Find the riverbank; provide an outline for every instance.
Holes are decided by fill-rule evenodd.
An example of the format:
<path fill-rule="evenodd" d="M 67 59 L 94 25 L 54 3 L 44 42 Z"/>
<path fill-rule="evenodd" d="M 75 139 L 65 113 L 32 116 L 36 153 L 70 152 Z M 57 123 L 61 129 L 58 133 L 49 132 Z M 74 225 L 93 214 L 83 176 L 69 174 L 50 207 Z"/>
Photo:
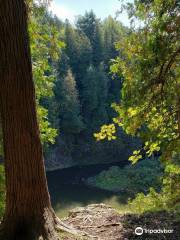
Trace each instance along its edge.
<path fill-rule="evenodd" d="M 63 220 L 64 223 L 70 225 L 76 229 L 80 232 L 82 232 L 82 236 L 74 236 L 67 234 L 63 233 L 60 235 L 62 240 L 89 240 L 93 239 L 100 240 L 132 240 L 137 239 L 159 240 L 163 239 L 168 240 L 175 240 L 179 239 L 180 233 L 180 223 L 176 220 L 174 215 L 166 212 L 152 213 L 147 213 L 142 215 L 130 214 L 121 214 L 109 206 L 104 204 L 93 204 L 85 207 L 78 208 L 74 209 L 69 212 L 69 216 Z M 138 236 L 135 234 L 135 230 L 138 226 L 145 230 L 142 236 Z M 145 233 L 146 230 L 151 230 L 151 233 Z"/>
<path fill-rule="evenodd" d="M 163 175 L 163 167 L 158 159 L 155 158 L 151 159 L 145 159 L 141 161 L 134 165 L 130 164 L 123 167 L 115 166 L 111 166 L 108 170 L 103 170 L 95 176 L 89 177 L 85 182 L 86 185 L 100 189 L 106 190 L 117 193 L 125 193 L 131 195 L 129 196 L 134 196 L 138 193 L 142 192 L 147 193 L 151 187 L 152 187 L 158 191 L 161 186 L 161 179 Z"/>
<path fill-rule="evenodd" d="M 145 192 L 152 186 L 157 188 L 159 184 L 156 179 L 161 171 L 161 169 L 158 162 L 150 160 L 142 161 L 136 165 L 126 165 L 119 162 L 119 165 L 107 164 L 103 164 L 87 166 L 81 166 L 50 172 L 47 173 L 48 184 L 51 197 L 52 203 L 57 215 L 61 218 L 67 216 L 69 210 L 78 207 L 83 207 L 92 204 L 98 204 L 103 203 L 109 205 L 113 208 L 124 213 L 130 211 L 127 203 L 129 198 L 133 198 L 136 191 L 141 192 Z M 88 179 L 99 180 L 97 181 L 93 181 L 92 184 L 87 183 Z"/>
<path fill-rule="evenodd" d="M 71 168 L 47 173 L 47 177 L 50 194 L 53 207 L 55 209 L 56 213 L 60 218 L 64 217 L 68 215 L 68 211 L 77 207 L 82 207 L 86 206 L 90 204 L 96 204 L 103 203 L 109 205 L 114 208 L 122 211 L 126 211 L 125 206 L 127 202 L 129 196 L 123 193 L 119 194 L 112 192 L 98 189 L 90 187 L 84 184 L 84 179 L 87 179 L 89 177 L 94 176 L 101 172 L 101 171 L 109 169 L 112 165 L 101 165 L 81 167 L 75 167 Z"/>

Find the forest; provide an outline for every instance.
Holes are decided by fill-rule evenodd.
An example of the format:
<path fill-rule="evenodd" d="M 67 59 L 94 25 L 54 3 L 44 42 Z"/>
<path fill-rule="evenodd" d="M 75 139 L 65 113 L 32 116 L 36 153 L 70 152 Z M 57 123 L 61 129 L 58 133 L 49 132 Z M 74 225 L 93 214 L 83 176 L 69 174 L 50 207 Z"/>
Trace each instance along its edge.
<path fill-rule="evenodd" d="M 145 239 L 161 239 L 178 240 L 180 235 L 180 74 L 179 60 L 180 56 L 179 36 L 180 32 L 180 3 L 176 0 L 149 0 L 119 1 L 116 17 L 109 15 L 103 19 L 96 15 L 94 10 L 88 9 L 81 15 L 77 15 L 74 21 L 61 19 L 50 10 L 51 1 L 17 0 L 1 0 L 0 5 L 0 205 L 0 240 L 84 240 L 97 239 L 101 240 L 136 239 L 140 234 Z M 118 17 L 123 11 L 128 15 L 129 25 L 124 24 Z"/>

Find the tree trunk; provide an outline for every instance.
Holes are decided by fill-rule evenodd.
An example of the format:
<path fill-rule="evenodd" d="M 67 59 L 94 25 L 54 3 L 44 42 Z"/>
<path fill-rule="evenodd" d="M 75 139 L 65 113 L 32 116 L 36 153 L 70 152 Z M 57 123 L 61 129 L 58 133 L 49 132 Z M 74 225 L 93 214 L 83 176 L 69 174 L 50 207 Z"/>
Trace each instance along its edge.
<path fill-rule="evenodd" d="M 32 68 L 29 44 L 29 40 L 27 26 L 27 9 L 24 0 L 0 0 L 0 105 L 3 133 L 5 161 L 6 183 L 6 207 L 4 219 L 2 226 L 1 239 L 5 240 L 18 240 L 51 239 L 55 240 L 58 239 L 55 229 L 55 224 L 56 218 L 51 206 L 45 173 L 41 142 L 40 143 L 39 131 L 36 114 L 35 95 L 32 73 Z"/>

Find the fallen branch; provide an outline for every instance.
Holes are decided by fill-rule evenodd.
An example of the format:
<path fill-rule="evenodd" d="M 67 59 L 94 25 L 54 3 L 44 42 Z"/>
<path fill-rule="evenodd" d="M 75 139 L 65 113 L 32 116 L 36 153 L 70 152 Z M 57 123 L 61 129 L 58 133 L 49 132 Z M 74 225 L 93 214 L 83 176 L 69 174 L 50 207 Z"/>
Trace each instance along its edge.
<path fill-rule="evenodd" d="M 96 226 L 90 226 L 92 225 L 88 226 L 81 226 L 81 228 L 98 228 L 105 227 L 114 226 L 118 226 L 122 224 L 120 223 L 111 223 L 107 224 L 104 224 Z"/>

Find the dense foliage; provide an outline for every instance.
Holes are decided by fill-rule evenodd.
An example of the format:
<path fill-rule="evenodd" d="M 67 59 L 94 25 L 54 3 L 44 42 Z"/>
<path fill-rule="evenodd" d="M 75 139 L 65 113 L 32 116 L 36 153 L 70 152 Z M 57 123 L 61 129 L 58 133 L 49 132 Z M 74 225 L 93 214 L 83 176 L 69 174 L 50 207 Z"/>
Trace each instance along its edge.
<path fill-rule="evenodd" d="M 124 5 L 124 8 L 128 11 L 132 24 L 129 33 L 115 45 L 120 52 L 120 56 L 115 59 L 111 69 L 113 72 L 123 77 L 123 85 L 121 93 L 122 97 L 120 104 L 112 104 L 119 116 L 113 119 L 114 124 L 103 126 L 100 133 L 96 133 L 95 137 L 99 140 L 107 137 L 112 138 L 115 132 L 115 125 L 120 126 L 124 129 L 126 133 L 134 136 L 138 136 L 145 142 L 141 149 L 135 150 L 129 160 L 135 163 L 146 154 L 150 156 L 158 152 L 161 156 L 161 160 L 165 165 L 166 173 L 164 179 L 163 188 L 161 193 L 153 196 L 166 199 L 166 206 L 174 206 L 178 205 L 179 199 L 179 173 L 180 129 L 180 89 L 179 66 L 178 64 L 180 51 L 178 39 L 179 35 L 179 26 L 178 21 L 179 3 L 175 0 L 170 0 L 144 1 L 138 0 L 131 4 Z"/>
<path fill-rule="evenodd" d="M 165 155 L 171 156 L 173 151 L 177 151 L 179 144 L 179 130 L 178 126 L 179 122 L 179 89 L 180 89 L 178 61 L 179 49 L 178 37 L 179 31 L 178 22 L 178 6 L 177 2 L 173 0 L 167 1 L 155 1 L 149 2 L 135 1 L 135 4 L 129 4 L 127 8 L 132 19 L 138 19 L 141 24 L 138 29 L 131 26 L 131 31 L 115 45 L 120 52 L 122 54 L 114 60 L 111 70 L 124 78 L 122 92 L 122 97 L 120 105 L 113 104 L 113 106 L 120 116 L 114 119 L 115 123 L 123 128 L 128 134 L 137 135 L 144 139 L 145 143 L 144 149 L 149 156 L 155 151 L 161 150 Z M 140 152 L 135 152 L 135 158 L 130 159 L 135 162 Z"/>
<path fill-rule="evenodd" d="M 121 78 L 110 73 L 110 60 L 118 55 L 118 51 L 115 47 L 115 43 L 128 31 L 121 23 L 109 16 L 108 18 L 102 21 L 96 17 L 92 10 L 83 16 L 78 16 L 75 26 L 71 25 L 67 19 L 61 26 L 61 37 L 65 44 L 65 48 L 62 51 L 61 57 L 56 65 L 57 73 L 57 78 L 55 82 L 54 91 L 55 94 L 54 99 L 46 102 L 49 110 L 49 118 L 53 125 L 60 133 L 57 139 L 55 146 L 50 149 L 47 155 L 47 163 L 48 167 L 53 167 L 53 162 L 60 162 L 66 165 L 83 164 L 97 163 L 101 162 L 126 161 L 131 152 L 138 144 L 136 140 L 129 137 L 120 130 L 118 134 L 122 137 L 115 142 L 108 143 L 104 142 L 96 143 L 93 134 L 104 123 L 108 124 L 115 115 L 115 111 L 112 110 L 110 106 L 113 101 L 119 102 L 120 98 Z"/>
<path fill-rule="evenodd" d="M 29 31 L 31 47 L 31 51 L 33 71 L 33 75 L 36 91 L 37 112 L 38 114 L 40 130 L 42 143 L 46 146 L 50 143 L 54 143 L 57 135 L 57 130 L 51 127 L 51 124 L 48 120 L 48 110 L 43 105 L 42 100 L 45 98 L 52 98 L 53 94 L 53 89 L 54 83 L 56 76 L 55 62 L 59 59 L 60 55 L 60 50 L 64 47 L 64 43 L 61 41 L 59 29 L 57 24 L 55 24 L 55 19 L 48 13 L 46 5 L 41 6 L 31 3 L 31 10 L 29 13 Z M 2 135 L 0 129 L 0 156 L 3 152 L 2 147 Z"/>
<path fill-rule="evenodd" d="M 94 140 L 93 133 L 97 131 L 102 124 L 108 124 L 115 115 L 115 111 L 110 106 L 112 102 L 120 102 L 121 77 L 110 74 L 110 61 L 118 55 L 118 51 L 115 47 L 115 43 L 125 35 L 128 30 L 122 24 L 110 16 L 103 21 L 97 18 L 93 11 L 86 12 L 84 16 L 78 16 L 75 26 L 70 24 L 67 19 L 65 22 L 60 21 L 56 16 L 52 16 L 47 10 L 45 5 L 36 5 L 30 0 L 29 28 L 34 81 L 36 89 L 37 110 L 41 135 L 41 139 L 46 153 L 47 166 L 54 165 L 54 162 L 65 162 L 70 165 L 75 164 L 85 164 L 101 162 L 126 161 L 133 149 L 138 146 L 137 140 L 129 137 L 120 130 L 118 134 L 122 136 L 116 142 L 106 143 L 107 142 L 97 143 Z"/>
<path fill-rule="evenodd" d="M 161 187 L 161 178 L 163 174 L 163 169 L 158 159 L 146 159 L 134 165 L 128 165 L 123 168 L 121 168 L 117 166 L 112 167 L 108 170 L 107 171 L 103 171 L 98 175 L 94 177 L 89 178 L 87 181 L 88 185 L 111 191 L 125 193 L 129 194 L 131 197 L 140 192 L 148 193 L 150 187 L 154 187 L 155 189 L 159 191 Z"/>
<path fill-rule="evenodd" d="M 127 30 L 122 24 L 110 16 L 106 20 L 102 21 L 96 17 L 93 11 L 86 12 L 84 16 L 79 16 L 75 25 L 71 25 L 68 21 L 63 22 L 49 13 L 45 4 L 36 4 L 32 1 L 28 1 L 29 7 L 29 32 L 31 47 L 33 74 L 36 92 L 37 111 L 40 129 L 42 143 L 43 143 L 47 166 L 50 159 L 54 157 L 60 162 L 67 161 L 67 166 L 71 165 L 68 160 L 73 164 L 89 164 L 93 163 L 117 161 L 121 160 L 126 161 L 131 151 L 137 145 L 136 140 L 126 136 L 122 131 L 118 131 L 122 138 L 115 142 L 107 143 L 96 143 L 93 137 L 93 133 L 98 130 L 103 123 L 109 123 L 114 114 L 110 106 L 113 101 L 119 102 L 120 98 L 121 78 L 117 76 L 112 79 L 112 75 L 109 71 L 109 63 L 112 58 L 118 56 L 118 52 L 115 47 L 115 41 L 116 43 Z M 2 156 L 2 135 L 0 129 L 0 147 Z M 4 175 L 2 171 L 2 179 Z"/>
<path fill-rule="evenodd" d="M 47 167 L 55 162 L 60 162 L 68 166 L 78 164 L 87 164 L 103 162 L 124 161 L 128 159 L 134 164 L 144 157 L 149 158 L 132 166 L 128 166 L 123 169 L 113 167 L 93 178 L 88 180 L 88 184 L 109 190 L 124 191 L 128 189 L 133 194 L 140 192 L 135 199 L 128 203 L 135 211 L 142 212 L 149 210 L 170 210 L 179 208 L 180 158 L 180 97 L 179 58 L 180 48 L 178 40 L 179 36 L 179 3 L 175 0 L 137 0 L 122 7 L 128 12 L 131 22 L 131 28 L 125 27 L 118 21 L 110 16 L 103 21 L 97 18 L 93 11 L 87 12 L 82 16 L 77 17 L 75 25 L 70 24 L 68 20 L 63 22 L 49 13 L 46 6 L 36 5 L 30 0 L 29 26 L 33 71 L 36 93 L 37 110 L 42 142 L 44 146 Z M 4 176 L 3 167 L 0 167 L 0 215 L 4 207 Z M 162 169 L 159 161 L 152 160 L 155 156 L 159 156 L 165 170 L 162 182 L 160 180 Z M 0 128 L 0 153 L 2 156 L 2 134 Z M 94 140 L 93 133 L 98 142 Z M 138 139 L 142 139 L 143 145 Z M 106 139 L 110 141 L 99 141 Z"/>
<path fill-rule="evenodd" d="M 60 34 L 59 29 L 57 24 L 55 24 L 54 19 L 50 16 L 45 7 L 37 7 L 35 4 L 30 18 L 29 29 L 30 36 L 31 40 L 31 54 L 32 58 L 33 74 L 36 90 L 37 111 L 40 125 L 41 139 L 44 144 L 48 143 L 54 143 L 57 134 L 57 130 L 52 128 L 48 120 L 48 110 L 43 106 L 42 101 L 45 98 L 51 98 L 53 95 L 53 91 L 54 83 L 56 76 L 55 62 L 57 61 L 60 55 L 60 50 L 64 45 L 60 38 Z"/>
<path fill-rule="evenodd" d="M 138 193 L 135 199 L 133 199 L 129 200 L 129 206 L 131 211 L 139 214 L 144 212 L 151 211 L 151 212 L 164 210 L 167 211 L 175 211 L 176 216 L 180 219 L 180 210 L 179 201 L 180 189 L 179 185 L 180 179 L 180 170 L 179 166 L 172 164 L 168 164 L 165 169 L 161 189 L 163 189 L 159 192 L 155 191 L 155 187 L 154 189 L 152 185 L 147 195 L 143 193 Z"/>

